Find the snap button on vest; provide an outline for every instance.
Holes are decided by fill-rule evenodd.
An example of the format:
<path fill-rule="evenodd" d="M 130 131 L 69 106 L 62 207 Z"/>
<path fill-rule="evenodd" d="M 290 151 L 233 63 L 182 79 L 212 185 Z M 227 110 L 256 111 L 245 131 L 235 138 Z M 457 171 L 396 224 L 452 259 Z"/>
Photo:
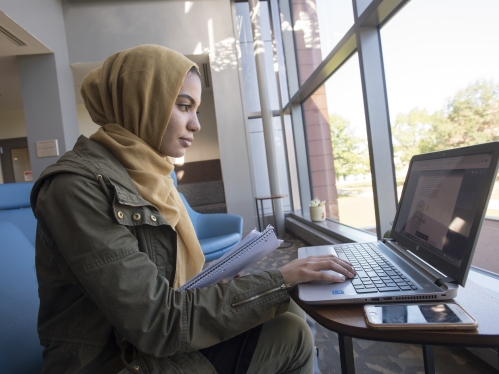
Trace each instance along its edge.
<path fill-rule="evenodd" d="M 151 220 L 155 222 L 156 222 L 157 218 L 153 215 L 151 215 Z"/>
<path fill-rule="evenodd" d="M 134 215 L 133 213 L 132 219 L 136 221 L 140 220 L 141 216 L 139 213 L 135 213 Z"/>
<path fill-rule="evenodd" d="M 122 219 L 124 217 L 123 212 L 119 211 L 118 212 L 117 214 L 118 218 Z"/>

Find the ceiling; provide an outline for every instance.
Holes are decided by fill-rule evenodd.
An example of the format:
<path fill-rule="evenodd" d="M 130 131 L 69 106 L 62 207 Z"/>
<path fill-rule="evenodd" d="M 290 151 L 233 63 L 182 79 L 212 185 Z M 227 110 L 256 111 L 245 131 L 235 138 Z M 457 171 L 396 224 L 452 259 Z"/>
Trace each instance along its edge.
<path fill-rule="evenodd" d="M 11 56 L 22 55 L 37 54 L 52 53 L 52 51 L 32 35 L 10 18 L 4 13 L 0 11 L 0 56 Z"/>
<path fill-rule="evenodd" d="M 4 13 L 0 11 L 0 110 L 18 109 L 22 109 L 22 101 L 20 81 L 17 66 L 16 56 L 21 55 L 39 54 L 52 53 L 52 51 Z"/>

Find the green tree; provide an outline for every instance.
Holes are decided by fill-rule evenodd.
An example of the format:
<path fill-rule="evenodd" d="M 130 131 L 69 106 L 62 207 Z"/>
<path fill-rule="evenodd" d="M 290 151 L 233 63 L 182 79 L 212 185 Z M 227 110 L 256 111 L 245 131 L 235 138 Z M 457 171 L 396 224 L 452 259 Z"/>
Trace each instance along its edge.
<path fill-rule="evenodd" d="M 434 145 L 427 142 L 433 143 L 435 138 L 435 128 L 444 128 L 448 125 L 446 116 L 442 110 L 434 113 L 429 113 L 424 109 L 414 108 L 406 114 L 399 114 L 396 118 L 395 122 L 392 127 L 394 153 L 396 157 L 395 162 L 397 168 L 401 168 L 407 166 L 412 156 L 416 154 L 429 152 L 433 150 Z"/>
<path fill-rule="evenodd" d="M 330 114 L 329 118 L 330 122 L 330 128 L 334 161 L 335 172 L 337 177 L 351 175 L 368 173 L 370 169 L 368 154 L 366 150 L 362 149 L 363 141 L 355 135 L 349 121 L 336 114 Z"/>
<path fill-rule="evenodd" d="M 417 108 L 413 109 L 407 114 L 399 114 L 392 127 L 394 142 L 394 149 L 397 167 L 399 168 L 407 165 L 412 155 L 488 142 L 499 139 L 499 85 L 491 81 L 479 80 L 456 93 L 443 110 L 432 113 Z"/>

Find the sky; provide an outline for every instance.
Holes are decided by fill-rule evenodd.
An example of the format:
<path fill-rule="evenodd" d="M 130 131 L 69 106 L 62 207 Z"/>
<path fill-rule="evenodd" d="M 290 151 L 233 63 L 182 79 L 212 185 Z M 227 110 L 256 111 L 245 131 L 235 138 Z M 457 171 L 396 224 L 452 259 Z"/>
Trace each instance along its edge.
<path fill-rule="evenodd" d="M 492 79 L 499 84 L 499 49 L 497 45 L 499 4 L 499 0 L 412 0 L 381 29 L 381 39 L 385 71 L 390 118 L 392 123 L 398 113 L 406 113 L 411 109 L 417 107 L 432 112 L 444 108 L 448 100 L 459 90 L 480 79 Z M 348 119 L 359 135 L 365 134 L 365 124 L 358 58 L 356 53 L 326 84 L 329 111 Z M 318 12 L 323 57 L 327 55 L 353 23 L 353 14 L 351 0 L 316 0 Z"/>

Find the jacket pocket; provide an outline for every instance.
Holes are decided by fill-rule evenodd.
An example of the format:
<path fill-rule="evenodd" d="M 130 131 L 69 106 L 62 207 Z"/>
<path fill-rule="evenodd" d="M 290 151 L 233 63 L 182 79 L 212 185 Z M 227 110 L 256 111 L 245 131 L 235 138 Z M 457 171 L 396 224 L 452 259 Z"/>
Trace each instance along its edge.
<path fill-rule="evenodd" d="M 125 367 L 120 371 L 116 374 L 150 374 L 144 362 L 141 358 L 142 357 L 139 357 L 134 360 L 128 364 L 129 368 Z"/>

